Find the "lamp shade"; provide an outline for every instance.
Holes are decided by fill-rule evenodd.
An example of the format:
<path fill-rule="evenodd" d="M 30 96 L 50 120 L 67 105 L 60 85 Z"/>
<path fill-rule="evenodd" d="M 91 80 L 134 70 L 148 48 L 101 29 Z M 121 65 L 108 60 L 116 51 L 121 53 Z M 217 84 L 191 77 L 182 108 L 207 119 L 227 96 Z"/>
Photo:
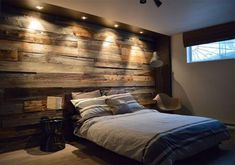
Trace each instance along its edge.
<path fill-rule="evenodd" d="M 150 67 L 154 69 L 154 68 L 158 68 L 162 66 L 164 65 L 162 64 L 164 64 L 162 60 L 160 60 L 158 56 L 156 50 L 154 53 L 153 51 L 153 56 L 150 62 Z"/>
<path fill-rule="evenodd" d="M 54 110 L 58 109 L 62 109 L 63 107 L 63 97 L 48 96 L 47 97 L 47 109 L 54 109 Z"/>

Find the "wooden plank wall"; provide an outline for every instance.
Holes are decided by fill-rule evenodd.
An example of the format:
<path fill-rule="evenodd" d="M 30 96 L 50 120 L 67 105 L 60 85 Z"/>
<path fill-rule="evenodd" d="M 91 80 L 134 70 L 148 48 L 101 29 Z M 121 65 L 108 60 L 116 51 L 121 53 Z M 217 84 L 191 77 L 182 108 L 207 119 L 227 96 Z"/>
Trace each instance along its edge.
<path fill-rule="evenodd" d="M 156 49 L 156 40 L 152 38 L 141 36 L 126 32 L 107 28 L 97 25 L 89 23 L 76 21 L 26 10 L 7 8 L 3 8 L 0 18 L 0 152 L 8 150 L 33 145 L 40 136 L 40 132 L 39 121 L 42 116 L 62 116 L 62 111 L 52 111 L 46 109 L 46 96 L 62 96 L 73 91 L 89 91 L 99 88 L 103 90 L 118 89 L 124 89 L 132 93 L 140 103 L 147 106 L 153 104 L 152 99 L 154 95 L 154 78 L 149 67 L 149 63 L 152 56 L 152 52 Z"/>

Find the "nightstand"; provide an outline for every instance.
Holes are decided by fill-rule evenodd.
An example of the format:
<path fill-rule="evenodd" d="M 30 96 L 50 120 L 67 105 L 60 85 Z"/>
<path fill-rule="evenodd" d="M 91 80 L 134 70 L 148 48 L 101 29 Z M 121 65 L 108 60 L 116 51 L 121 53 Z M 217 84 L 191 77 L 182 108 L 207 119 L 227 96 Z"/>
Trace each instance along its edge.
<path fill-rule="evenodd" d="M 40 149 L 43 151 L 49 152 L 53 152 L 61 150 L 65 148 L 65 142 L 63 134 L 63 119 L 61 118 L 51 118 L 45 117 L 41 119 L 40 124 L 41 122 L 42 133 L 43 135 L 41 141 Z"/>

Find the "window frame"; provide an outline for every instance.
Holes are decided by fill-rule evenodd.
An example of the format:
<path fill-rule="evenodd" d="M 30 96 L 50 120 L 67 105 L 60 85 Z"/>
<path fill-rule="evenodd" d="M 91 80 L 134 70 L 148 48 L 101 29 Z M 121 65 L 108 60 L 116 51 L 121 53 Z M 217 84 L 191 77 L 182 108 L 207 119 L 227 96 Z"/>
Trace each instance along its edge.
<path fill-rule="evenodd" d="M 206 45 L 204 44 L 197 44 L 199 45 L 195 45 L 186 47 L 186 60 L 188 64 L 193 63 L 209 62 L 215 61 L 228 60 L 235 60 L 235 49 L 234 52 L 234 57 L 226 58 L 210 59 L 212 60 L 208 59 L 196 61 L 193 61 L 193 57 L 192 52 L 193 54 L 192 49 L 192 47 L 195 46 Z M 207 44 L 213 43 L 226 41 L 233 40 L 235 41 L 235 39 L 231 39 L 227 40 L 219 41 L 214 42 L 206 43 Z M 218 55 L 220 55 L 219 53 Z"/>

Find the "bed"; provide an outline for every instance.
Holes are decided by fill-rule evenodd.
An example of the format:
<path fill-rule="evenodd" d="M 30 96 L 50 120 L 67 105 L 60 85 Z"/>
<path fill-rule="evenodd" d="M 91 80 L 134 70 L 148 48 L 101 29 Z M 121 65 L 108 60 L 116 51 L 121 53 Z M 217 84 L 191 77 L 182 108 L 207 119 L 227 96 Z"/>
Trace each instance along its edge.
<path fill-rule="evenodd" d="M 189 157 L 214 146 L 229 138 L 230 136 L 225 126 L 217 120 L 205 117 L 187 116 L 182 115 L 161 113 L 154 109 L 143 108 L 143 109 L 129 113 L 110 115 L 91 117 L 81 121 L 74 128 L 74 135 L 84 138 L 118 154 L 119 154 L 146 164 L 151 164 L 172 165 L 176 160 L 180 160 Z"/>

